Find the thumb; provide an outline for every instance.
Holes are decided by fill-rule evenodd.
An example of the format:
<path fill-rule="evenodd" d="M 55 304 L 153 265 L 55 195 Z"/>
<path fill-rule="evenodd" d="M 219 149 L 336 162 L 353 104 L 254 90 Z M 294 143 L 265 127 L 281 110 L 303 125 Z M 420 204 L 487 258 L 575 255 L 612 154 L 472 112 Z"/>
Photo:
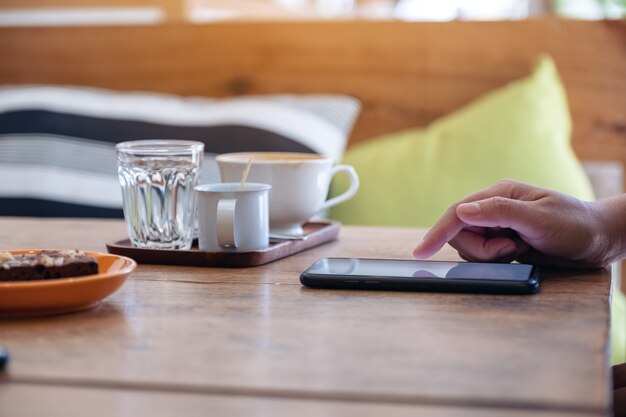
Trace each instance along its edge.
<path fill-rule="evenodd" d="M 459 204 L 456 209 L 456 213 L 459 219 L 468 225 L 475 226 L 509 228 L 514 230 L 522 234 L 533 234 L 540 226 L 540 219 L 532 202 L 522 201 L 498 196 L 468 203 Z"/>

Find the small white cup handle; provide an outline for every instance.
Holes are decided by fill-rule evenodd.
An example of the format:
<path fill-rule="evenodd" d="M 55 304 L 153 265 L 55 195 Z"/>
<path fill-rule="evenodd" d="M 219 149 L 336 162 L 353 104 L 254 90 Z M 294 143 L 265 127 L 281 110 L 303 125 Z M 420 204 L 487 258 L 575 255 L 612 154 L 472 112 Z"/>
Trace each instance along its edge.
<path fill-rule="evenodd" d="M 218 202 L 217 209 L 217 238 L 219 246 L 223 248 L 236 248 L 237 246 L 235 231 L 235 219 L 236 199 L 222 199 Z"/>
<path fill-rule="evenodd" d="M 357 174 L 355 170 L 352 166 L 346 165 L 337 165 L 332 168 L 331 173 L 331 180 L 337 173 L 342 172 L 346 172 L 350 179 L 350 185 L 347 191 L 342 194 L 331 199 L 326 201 L 321 207 L 320 211 L 323 211 L 333 206 L 348 200 L 353 197 L 356 193 L 359 187 L 359 179 Z"/>

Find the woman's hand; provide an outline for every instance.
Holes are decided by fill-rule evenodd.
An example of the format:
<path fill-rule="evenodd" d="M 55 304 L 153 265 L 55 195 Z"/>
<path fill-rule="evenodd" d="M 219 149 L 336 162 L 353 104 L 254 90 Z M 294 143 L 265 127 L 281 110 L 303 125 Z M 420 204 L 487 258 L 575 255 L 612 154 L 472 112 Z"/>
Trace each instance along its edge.
<path fill-rule="evenodd" d="M 567 267 L 604 267 L 624 255 L 624 244 L 626 234 L 626 195 L 613 200 L 595 203 L 584 202 L 560 193 L 509 180 L 504 180 L 489 188 L 471 195 L 449 208 L 412 253 L 418 258 L 428 258 L 437 252 L 447 242 L 458 251 L 461 257 L 469 261 L 488 262 L 510 262 L 514 260 L 537 265 Z"/>

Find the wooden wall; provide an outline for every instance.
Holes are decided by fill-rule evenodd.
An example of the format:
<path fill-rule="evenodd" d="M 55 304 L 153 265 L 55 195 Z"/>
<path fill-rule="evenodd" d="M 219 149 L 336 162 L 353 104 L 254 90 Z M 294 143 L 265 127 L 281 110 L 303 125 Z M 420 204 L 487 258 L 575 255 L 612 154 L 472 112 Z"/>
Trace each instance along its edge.
<path fill-rule="evenodd" d="M 363 102 L 363 110 L 351 139 L 353 143 L 384 133 L 415 126 L 422 126 L 490 90 L 527 74 L 539 53 L 550 53 L 555 59 L 567 90 L 574 122 L 574 147 L 582 159 L 621 160 L 626 166 L 626 22 L 596 22 L 541 19 L 515 22 L 472 22 L 418 23 L 353 21 L 277 23 L 260 22 L 226 23 L 207 25 L 173 24 L 135 27 L 7 28 L 0 28 L 0 84 L 46 83 L 96 86 L 122 90 L 148 90 L 186 95 L 224 96 L 272 93 L 343 93 L 358 97 Z"/>
<path fill-rule="evenodd" d="M 143 7 L 157 8 L 163 12 L 165 20 L 172 21 L 183 21 L 186 17 L 186 0 L 2 0 L 0 3 L 0 10 L 13 10 L 17 9 L 24 10 L 57 9 L 61 10 L 67 8 L 71 8 L 87 10 L 95 8 L 118 8 L 122 11 L 128 8 L 145 8 Z"/>

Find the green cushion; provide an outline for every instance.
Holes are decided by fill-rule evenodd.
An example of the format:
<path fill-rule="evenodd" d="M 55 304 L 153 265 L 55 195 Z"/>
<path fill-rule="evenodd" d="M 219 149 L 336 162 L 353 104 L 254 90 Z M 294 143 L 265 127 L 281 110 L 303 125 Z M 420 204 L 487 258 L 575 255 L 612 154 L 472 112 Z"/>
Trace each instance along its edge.
<path fill-rule="evenodd" d="M 360 189 L 354 198 L 331 209 L 329 216 L 346 224 L 430 227 L 450 205 L 469 194 L 487 187 L 504 178 L 510 178 L 563 192 L 584 200 L 593 200 L 593 194 L 589 181 L 570 145 L 571 123 L 566 96 L 554 63 L 550 57 L 542 56 L 530 76 L 513 82 L 434 122 L 426 128 L 417 128 L 387 135 L 353 147 L 346 152 L 343 162 L 354 166 L 360 177 Z M 626 309 L 623 295 L 616 292 L 612 305 L 612 362 L 617 363 L 626 361 Z M 339 175 L 333 183 L 331 194 L 337 194 L 347 188 L 347 180 Z"/>
<path fill-rule="evenodd" d="M 482 97 L 460 109 L 435 121 L 426 128 L 416 128 L 384 136 L 350 148 L 345 154 L 343 163 L 353 165 L 359 174 L 361 185 L 358 194 L 349 201 L 331 209 L 330 216 L 346 224 L 430 227 L 449 206 L 468 194 L 489 186 L 504 178 L 510 178 L 563 192 L 585 200 L 593 199 L 591 186 L 570 145 L 571 122 L 566 97 L 555 66 L 551 58 L 543 56 L 539 59 L 532 74 L 528 77 L 511 83 Z M 345 179 L 340 177 L 333 183 L 333 194 L 347 188 Z"/>

